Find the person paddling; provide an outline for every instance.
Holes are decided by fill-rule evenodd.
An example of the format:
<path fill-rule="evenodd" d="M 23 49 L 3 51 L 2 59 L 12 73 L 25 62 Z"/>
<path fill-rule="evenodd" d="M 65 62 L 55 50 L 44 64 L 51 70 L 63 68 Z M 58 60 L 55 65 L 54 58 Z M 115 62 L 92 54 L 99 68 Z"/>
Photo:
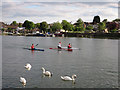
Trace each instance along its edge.
<path fill-rule="evenodd" d="M 58 49 L 61 49 L 61 42 L 59 42 L 58 47 Z"/>
<path fill-rule="evenodd" d="M 34 44 L 32 44 L 31 49 L 34 50 L 35 48 L 34 49 Z"/>
<path fill-rule="evenodd" d="M 69 42 L 68 49 L 71 49 L 72 47 L 70 43 Z"/>

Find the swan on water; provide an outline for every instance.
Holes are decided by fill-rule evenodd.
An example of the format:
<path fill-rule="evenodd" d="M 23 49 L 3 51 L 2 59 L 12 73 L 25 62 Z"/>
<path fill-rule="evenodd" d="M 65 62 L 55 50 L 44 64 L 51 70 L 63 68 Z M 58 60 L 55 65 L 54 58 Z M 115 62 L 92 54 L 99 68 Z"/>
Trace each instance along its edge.
<path fill-rule="evenodd" d="M 43 74 L 47 76 L 51 77 L 53 73 L 49 72 L 51 71 L 46 71 L 45 68 L 42 67 Z"/>
<path fill-rule="evenodd" d="M 27 63 L 24 67 L 28 70 L 31 70 L 32 67 L 31 64 Z"/>
<path fill-rule="evenodd" d="M 22 77 L 20 77 L 20 81 L 24 87 L 26 84 L 26 79 Z"/>
<path fill-rule="evenodd" d="M 78 77 L 74 74 L 73 73 L 72 78 L 68 76 L 61 76 L 61 79 L 67 81 L 75 81 L 75 78 Z"/>

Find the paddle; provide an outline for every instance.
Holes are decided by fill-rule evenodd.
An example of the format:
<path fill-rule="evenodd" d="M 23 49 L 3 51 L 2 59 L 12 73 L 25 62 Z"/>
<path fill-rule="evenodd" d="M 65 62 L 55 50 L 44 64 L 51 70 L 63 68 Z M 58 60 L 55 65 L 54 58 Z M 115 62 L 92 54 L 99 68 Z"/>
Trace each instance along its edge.
<path fill-rule="evenodd" d="M 38 46 L 38 44 L 34 45 L 37 46 Z"/>
<path fill-rule="evenodd" d="M 48 48 L 51 49 L 60 49 L 58 48 Z"/>

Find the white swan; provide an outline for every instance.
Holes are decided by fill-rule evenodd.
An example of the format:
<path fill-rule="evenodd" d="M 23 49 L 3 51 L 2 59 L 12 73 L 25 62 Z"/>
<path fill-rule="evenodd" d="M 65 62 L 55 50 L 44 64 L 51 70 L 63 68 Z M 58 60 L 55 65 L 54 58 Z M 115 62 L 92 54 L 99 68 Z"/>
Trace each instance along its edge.
<path fill-rule="evenodd" d="M 28 70 L 31 70 L 32 67 L 31 64 L 27 63 L 24 67 Z"/>
<path fill-rule="evenodd" d="M 22 77 L 20 77 L 20 82 L 23 83 L 21 84 L 25 86 L 26 84 L 26 79 Z"/>
<path fill-rule="evenodd" d="M 61 79 L 67 81 L 71 81 L 69 80 L 74 81 L 75 81 L 75 78 L 78 77 L 74 74 L 73 73 L 72 78 L 68 76 L 61 76 Z"/>
<path fill-rule="evenodd" d="M 52 73 L 49 71 L 45 71 L 45 68 L 42 67 L 43 74 L 47 76 L 51 77 L 53 73 Z"/>

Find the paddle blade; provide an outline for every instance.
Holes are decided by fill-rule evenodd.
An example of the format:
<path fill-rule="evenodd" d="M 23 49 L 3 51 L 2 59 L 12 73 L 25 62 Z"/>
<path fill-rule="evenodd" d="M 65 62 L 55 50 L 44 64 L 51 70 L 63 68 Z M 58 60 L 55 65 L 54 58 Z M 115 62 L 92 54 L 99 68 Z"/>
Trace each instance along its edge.
<path fill-rule="evenodd" d="M 39 44 L 34 45 L 37 46 Z"/>
<path fill-rule="evenodd" d="M 52 49 L 54 48 L 50 48 L 48 49 Z"/>

